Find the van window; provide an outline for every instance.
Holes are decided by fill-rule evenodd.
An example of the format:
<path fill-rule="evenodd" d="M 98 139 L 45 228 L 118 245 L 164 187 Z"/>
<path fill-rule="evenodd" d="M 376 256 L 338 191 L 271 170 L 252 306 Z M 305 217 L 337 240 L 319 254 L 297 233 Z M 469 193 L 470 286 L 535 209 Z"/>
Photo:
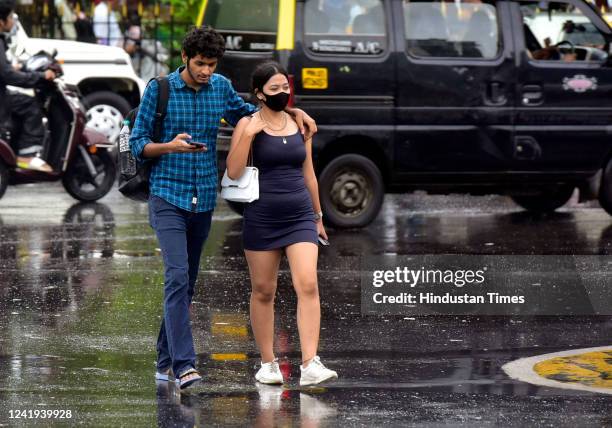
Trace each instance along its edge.
<path fill-rule="evenodd" d="M 606 42 L 604 37 L 586 15 L 578 8 L 570 4 L 559 2 L 521 2 L 521 8 L 526 55 L 532 60 L 565 62 L 586 61 L 602 62 L 606 60 L 607 56 L 605 49 Z"/>
<path fill-rule="evenodd" d="M 497 57 L 501 49 L 501 41 L 495 4 L 491 2 L 464 3 L 460 1 L 452 3 L 441 1 L 422 1 L 404 0 L 403 5 L 407 52 L 411 55 L 417 57 L 455 57 L 491 59 Z"/>
<path fill-rule="evenodd" d="M 262 0 L 209 0 L 204 17 L 204 23 L 220 30 L 234 30 L 276 32 L 278 21 L 278 1 Z"/>
<path fill-rule="evenodd" d="M 304 37 L 310 52 L 320 54 L 380 55 L 387 50 L 387 41 L 384 8 L 382 0 L 307 0 L 304 9 Z"/>
<path fill-rule="evenodd" d="M 211 26 L 221 32 L 226 40 L 226 49 L 232 51 L 272 51 L 275 45 L 278 22 L 278 1 L 268 0 L 209 0 L 204 15 L 203 23 Z"/>

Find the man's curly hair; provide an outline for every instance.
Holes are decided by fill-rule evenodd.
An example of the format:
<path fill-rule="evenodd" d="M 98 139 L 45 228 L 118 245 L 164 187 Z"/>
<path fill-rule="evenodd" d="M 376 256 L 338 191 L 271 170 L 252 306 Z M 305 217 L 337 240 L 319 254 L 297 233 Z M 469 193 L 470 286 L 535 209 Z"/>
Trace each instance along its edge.
<path fill-rule="evenodd" d="M 199 27 L 195 27 L 190 30 L 185 37 L 182 44 L 182 48 L 189 60 L 190 59 L 198 55 L 208 58 L 220 58 L 224 55 L 225 49 L 225 41 L 222 35 L 215 31 L 212 27 L 203 25 Z"/>
<path fill-rule="evenodd" d="M 9 15 L 14 12 L 15 6 L 15 0 L 0 0 L 0 19 L 4 21 L 6 21 Z"/>

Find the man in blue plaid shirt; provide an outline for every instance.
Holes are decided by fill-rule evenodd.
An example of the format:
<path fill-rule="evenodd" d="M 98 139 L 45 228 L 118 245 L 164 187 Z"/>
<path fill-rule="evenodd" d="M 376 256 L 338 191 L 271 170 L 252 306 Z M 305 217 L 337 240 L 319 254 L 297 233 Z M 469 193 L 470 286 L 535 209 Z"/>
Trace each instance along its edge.
<path fill-rule="evenodd" d="M 196 359 L 189 315 L 189 310 L 198 273 L 201 252 L 209 231 L 217 194 L 216 138 L 221 117 L 234 126 L 242 117 L 256 112 L 255 106 L 244 102 L 235 91 L 227 78 L 214 73 L 218 60 L 224 55 L 225 41 L 221 35 L 209 27 L 199 27 L 190 31 L 183 40 L 182 55 L 184 65 L 168 76 L 169 94 L 167 113 L 163 123 L 161 141 L 151 141 L 159 86 L 156 80 L 151 81 L 144 94 L 131 137 L 130 144 L 134 155 L 140 162 L 153 161 L 150 180 L 149 218 L 160 244 L 165 270 L 164 295 L 164 313 L 157 343 L 157 368 L 156 379 L 168 381 L 172 372 L 182 389 L 202 379 L 196 369 Z M 296 120 L 303 131 L 305 122 L 310 132 L 316 132 L 316 126 L 313 120 L 300 110 L 295 109 Z"/>

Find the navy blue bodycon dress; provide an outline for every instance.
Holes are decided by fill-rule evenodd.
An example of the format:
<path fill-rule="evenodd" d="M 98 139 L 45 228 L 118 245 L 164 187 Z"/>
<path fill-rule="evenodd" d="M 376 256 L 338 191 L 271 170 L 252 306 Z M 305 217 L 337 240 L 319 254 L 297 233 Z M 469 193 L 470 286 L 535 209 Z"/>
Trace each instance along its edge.
<path fill-rule="evenodd" d="M 266 250 L 279 249 L 298 242 L 312 242 L 317 245 L 318 234 L 311 196 L 306 187 L 303 172 L 303 163 L 306 157 L 305 142 L 300 132 L 285 137 L 273 136 L 262 131 L 256 135 L 252 143 L 253 163 L 259 170 L 259 199 L 249 204 L 245 204 L 243 228 L 243 242 L 245 250 Z"/>

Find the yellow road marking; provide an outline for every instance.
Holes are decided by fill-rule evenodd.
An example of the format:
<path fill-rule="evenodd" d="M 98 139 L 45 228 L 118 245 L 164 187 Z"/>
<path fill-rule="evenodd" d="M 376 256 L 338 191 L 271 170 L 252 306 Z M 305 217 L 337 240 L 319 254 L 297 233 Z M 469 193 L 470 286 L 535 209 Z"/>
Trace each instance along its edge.
<path fill-rule="evenodd" d="M 551 380 L 567 383 L 578 383 L 589 386 L 604 388 L 612 388 L 612 350 L 608 351 L 593 352 L 563 357 L 557 357 L 537 363 L 534 367 L 534 371 L 541 376 Z"/>
<path fill-rule="evenodd" d="M 510 378 L 540 386 L 585 391 L 602 394 L 612 394 L 612 346 L 603 346 L 590 348 L 574 349 L 522 358 L 507 363 L 502 366 L 503 370 Z"/>
<path fill-rule="evenodd" d="M 211 331 L 213 335 L 228 336 L 234 336 L 243 339 L 248 336 L 248 331 L 247 327 L 248 323 L 248 318 L 242 314 L 238 314 L 218 313 L 219 314 L 214 314 L 211 320 Z"/>
<path fill-rule="evenodd" d="M 237 326 L 225 325 L 221 326 L 217 325 L 213 325 L 211 330 L 212 330 L 213 335 L 225 335 L 230 336 L 245 337 L 249 334 L 246 326 Z"/>
<path fill-rule="evenodd" d="M 215 353 L 210 355 L 212 360 L 223 361 L 243 361 L 247 360 L 247 356 L 246 354 L 238 353 L 233 354 L 229 353 Z"/>

